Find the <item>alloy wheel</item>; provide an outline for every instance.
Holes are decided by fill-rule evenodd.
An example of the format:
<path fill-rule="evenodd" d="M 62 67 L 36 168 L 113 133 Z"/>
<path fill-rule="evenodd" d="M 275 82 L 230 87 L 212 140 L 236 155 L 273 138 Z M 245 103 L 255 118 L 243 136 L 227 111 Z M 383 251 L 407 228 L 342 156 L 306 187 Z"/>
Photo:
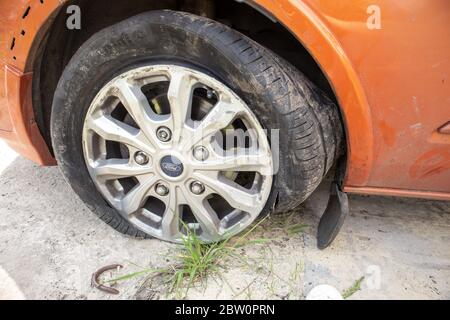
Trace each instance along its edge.
<path fill-rule="evenodd" d="M 242 231 L 254 221 L 264 208 L 272 188 L 273 160 L 267 136 L 257 118 L 245 103 L 230 88 L 205 73 L 189 68 L 172 65 L 157 65 L 133 69 L 117 77 L 103 87 L 93 101 L 87 112 L 83 132 L 83 151 L 89 173 L 94 183 L 107 202 L 136 227 L 150 235 L 167 241 L 180 242 L 188 229 L 194 232 L 205 242 L 219 241 Z"/>

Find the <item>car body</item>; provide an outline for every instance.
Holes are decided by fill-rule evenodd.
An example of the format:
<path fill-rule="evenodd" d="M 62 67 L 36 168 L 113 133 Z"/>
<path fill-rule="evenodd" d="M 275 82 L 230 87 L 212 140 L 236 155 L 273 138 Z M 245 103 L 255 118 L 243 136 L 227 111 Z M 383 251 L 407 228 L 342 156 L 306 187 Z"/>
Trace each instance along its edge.
<path fill-rule="evenodd" d="M 450 200 L 450 2 L 446 0 L 412 0 L 408 1 L 374 0 L 321 1 L 317 0 L 255 0 L 242 2 L 255 8 L 270 19 L 284 26 L 310 54 L 320 67 L 329 82 L 340 108 L 347 136 L 347 166 L 343 185 L 346 192 L 353 193 L 417 197 Z M 0 137 L 8 142 L 19 153 L 41 165 L 55 165 L 56 163 L 36 118 L 34 65 L 39 56 L 39 48 L 52 26 L 52 21 L 68 1 L 52 0 L 0 0 Z M 379 6 L 381 17 L 379 28 L 369 28 L 367 23 L 373 13 L 368 8 L 372 5 Z"/>

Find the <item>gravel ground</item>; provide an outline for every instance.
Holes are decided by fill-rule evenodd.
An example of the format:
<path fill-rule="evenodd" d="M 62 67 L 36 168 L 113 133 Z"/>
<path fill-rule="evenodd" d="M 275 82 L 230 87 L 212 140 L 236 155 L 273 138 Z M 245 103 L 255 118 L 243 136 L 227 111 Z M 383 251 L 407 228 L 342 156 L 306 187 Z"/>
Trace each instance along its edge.
<path fill-rule="evenodd" d="M 223 260 L 223 268 L 188 292 L 188 298 L 301 299 L 317 284 L 330 284 L 342 292 L 351 287 L 356 280 L 364 276 L 361 287 L 350 299 L 450 299 L 450 202 L 363 196 L 350 196 L 351 214 L 333 245 L 325 251 L 319 251 L 315 245 L 315 234 L 322 195 L 319 191 L 314 197 L 293 213 L 269 219 L 249 238 L 256 239 L 263 237 L 271 241 L 245 245 L 239 252 L 246 262 L 236 259 Z M 177 246 L 156 240 L 137 240 L 121 235 L 98 220 L 72 192 L 57 169 L 40 167 L 16 155 L 0 141 L 0 272 L 0 297 L 7 297 L 18 291 L 29 299 L 159 299 L 167 297 L 167 291 L 158 278 L 145 282 L 143 277 L 118 284 L 119 296 L 108 295 L 90 287 L 91 272 L 107 264 L 122 263 L 125 267 L 125 273 L 140 270 L 139 266 L 155 268 L 165 267 L 173 263 L 173 257 L 179 250 Z M 305 230 L 296 233 L 288 232 L 288 227 L 296 224 L 306 224 Z"/>

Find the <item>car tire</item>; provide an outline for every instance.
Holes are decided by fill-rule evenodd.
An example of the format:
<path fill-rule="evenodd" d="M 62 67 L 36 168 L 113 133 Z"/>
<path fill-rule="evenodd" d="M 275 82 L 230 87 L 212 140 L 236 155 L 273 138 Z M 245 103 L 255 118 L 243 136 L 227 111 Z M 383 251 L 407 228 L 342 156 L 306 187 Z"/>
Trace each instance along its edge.
<path fill-rule="evenodd" d="M 125 234 L 138 237 L 149 237 L 146 233 L 127 220 L 107 202 L 91 179 L 83 154 L 83 128 L 90 105 L 103 86 L 120 74 L 138 67 L 159 64 L 170 64 L 189 67 L 200 71 L 223 83 L 248 105 L 264 128 L 272 131 L 279 130 L 278 170 L 273 178 L 273 186 L 261 214 L 287 211 L 299 205 L 315 190 L 337 159 L 343 152 L 343 131 L 337 106 L 299 71 L 269 50 L 236 31 L 217 22 L 190 14 L 166 10 L 148 12 L 133 17 L 98 32 L 82 45 L 67 65 L 61 77 L 54 96 L 51 121 L 51 133 L 54 152 L 63 175 L 84 203 L 107 224 Z"/>

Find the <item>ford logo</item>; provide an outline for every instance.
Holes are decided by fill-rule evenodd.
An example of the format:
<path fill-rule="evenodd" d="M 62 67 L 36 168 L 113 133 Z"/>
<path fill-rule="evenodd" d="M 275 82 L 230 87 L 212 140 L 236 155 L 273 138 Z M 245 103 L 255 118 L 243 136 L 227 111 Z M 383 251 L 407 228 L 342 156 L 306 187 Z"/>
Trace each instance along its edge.
<path fill-rule="evenodd" d="M 184 168 L 183 165 L 180 160 L 173 156 L 166 156 L 162 158 L 160 163 L 161 169 L 164 173 L 170 177 L 176 177 L 180 176 L 183 172 Z"/>
<path fill-rule="evenodd" d="M 172 172 L 177 172 L 181 170 L 181 165 L 176 164 L 172 163 L 162 163 L 162 168 L 167 171 Z"/>

